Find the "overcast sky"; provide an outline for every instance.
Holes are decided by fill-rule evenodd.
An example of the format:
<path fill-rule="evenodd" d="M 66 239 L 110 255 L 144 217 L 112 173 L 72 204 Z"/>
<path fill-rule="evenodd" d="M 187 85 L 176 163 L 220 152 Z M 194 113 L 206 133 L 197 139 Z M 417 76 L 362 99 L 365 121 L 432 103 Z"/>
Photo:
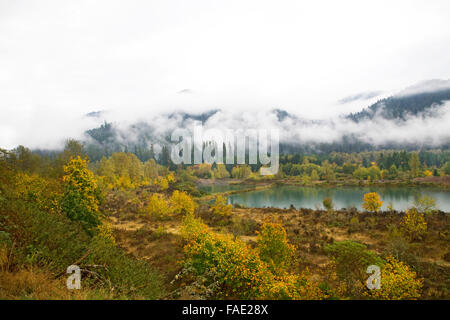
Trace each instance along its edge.
<path fill-rule="evenodd" d="M 122 1 L 0 0 L 0 147 L 10 148 L 20 144 L 34 146 L 43 144 L 43 137 L 60 136 L 76 136 L 85 129 L 95 124 L 81 118 L 84 113 L 99 110 L 115 110 L 119 121 L 177 109 L 198 111 L 215 108 L 230 110 L 256 110 L 279 108 L 310 118 L 329 116 L 360 110 L 372 101 L 426 79 L 448 79 L 450 74 L 450 0 L 332 1 L 196 0 Z"/>

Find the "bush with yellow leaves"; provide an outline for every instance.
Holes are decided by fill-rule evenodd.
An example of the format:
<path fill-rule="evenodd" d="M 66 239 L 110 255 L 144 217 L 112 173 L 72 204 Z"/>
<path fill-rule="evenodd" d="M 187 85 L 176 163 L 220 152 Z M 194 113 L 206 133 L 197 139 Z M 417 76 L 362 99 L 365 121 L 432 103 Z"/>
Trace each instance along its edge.
<path fill-rule="evenodd" d="M 15 194 L 21 199 L 35 203 L 39 209 L 54 213 L 60 212 L 60 203 L 62 195 L 62 191 L 60 185 L 54 180 L 50 179 L 46 179 L 36 174 L 30 174 L 18 172 L 15 181 Z"/>
<path fill-rule="evenodd" d="M 175 181 L 175 176 L 173 172 L 171 172 L 167 175 L 166 179 L 169 184 L 174 183 Z"/>
<path fill-rule="evenodd" d="M 123 175 L 119 177 L 116 182 L 115 187 L 117 187 L 122 190 L 126 190 L 133 189 L 138 185 L 133 184 L 129 176 L 127 175 Z"/>
<path fill-rule="evenodd" d="M 329 298 L 329 295 L 324 292 L 320 287 L 318 283 L 309 279 L 309 270 L 307 269 L 299 275 L 289 274 L 285 274 L 279 277 L 269 283 L 267 289 L 264 294 L 264 299 L 279 300 L 321 300 Z"/>
<path fill-rule="evenodd" d="M 204 232 L 208 232 L 208 228 L 206 224 L 204 223 L 203 223 L 202 219 L 194 216 L 194 214 L 188 213 L 183 217 L 181 227 L 181 234 L 184 240 L 191 240 L 197 236 L 198 235 Z"/>
<path fill-rule="evenodd" d="M 407 236 L 409 237 L 410 241 L 419 240 L 423 239 L 427 232 L 427 224 L 425 220 L 424 215 L 419 212 L 416 208 L 411 208 L 406 210 L 406 213 L 402 221 L 402 229 Z"/>
<path fill-rule="evenodd" d="M 424 174 L 426 177 L 434 175 L 433 174 L 433 172 L 427 169 L 427 170 L 424 171 Z"/>
<path fill-rule="evenodd" d="M 318 283 L 309 279 L 309 269 L 299 275 L 287 274 L 277 278 L 273 281 L 269 282 L 267 289 L 264 294 L 264 299 L 279 300 L 322 300 L 331 297 L 321 289 Z"/>
<path fill-rule="evenodd" d="M 170 205 L 173 213 L 178 214 L 193 214 L 195 210 L 196 206 L 196 205 L 192 199 L 187 193 L 178 191 L 179 190 L 175 190 L 172 195 L 170 199 Z"/>
<path fill-rule="evenodd" d="M 166 178 L 163 177 L 159 177 L 154 180 L 154 184 L 160 187 L 161 190 L 164 191 L 168 189 L 169 188 L 169 184 Z"/>
<path fill-rule="evenodd" d="M 116 245 L 116 241 L 114 236 L 112 227 L 108 222 L 104 221 L 98 227 L 98 232 L 96 236 L 104 239 L 108 241 L 113 245 Z"/>
<path fill-rule="evenodd" d="M 257 244 L 258 242 L 258 249 L 261 259 L 267 263 L 272 272 L 279 274 L 287 270 L 287 268 L 291 265 L 295 248 L 294 246 L 288 243 L 286 231 L 281 224 L 273 222 L 270 220 L 266 220 L 258 233 Z"/>
<path fill-rule="evenodd" d="M 261 259 L 259 250 L 252 248 L 239 239 L 234 239 L 232 235 L 217 234 L 209 230 L 206 225 L 192 215 L 186 215 L 183 221 L 182 235 L 189 241 L 185 248 L 186 258 L 184 262 L 184 270 L 196 277 L 202 279 L 202 283 L 209 288 L 215 288 L 211 296 L 215 298 L 262 299 L 323 299 L 328 297 L 316 282 L 309 280 L 306 274 L 294 275 L 285 272 L 273 273 L 267 262 Z M 278 234 L 280 229 L 276 226 L 273 233 Z M 269 235 L 271 227 L 267 227 Z M 283 243 L 285 238 L 281 236 Z"/>
<path fill-rule="evenodd" d="M 172 213 L 170 208 L 169 203 L 164 197 L 164 196 L 160 194 L 155 193 L 150 197 L 149 202 L 146 208 L 146 211 L 150 218 L 159 220 L 163 220 L 168 219 L 171 217 L 171 213 Z"/>
<path fill-rule="evenodd" d="M 243 242 L 239 240 L 234 240 L 231 235 L 218 234 L 204 230 L 191 236 L 191 240 L 185 247 L 186 259 L 184 265 L 186 269 L 191 270 L 195 276 L 207 277 L 206 282 L 218 282 L 220 286 L 220 290 L 215 293 L 218 297 L 227 298 L 254 299 L 262 297 L 266 289 L 269 282 L 273 281 L 274 277 L 265 263 L 261 261 L 256 251 L 248 246 Z"/>
<path fill-rule="evenodd" d="M 411 300 L 420 298 L 423 285 L 423 280 L 418 278 L 416 273 L 410 269 L 407 265 L 396 259 L 392 256 L 388 256 L 384 265 L 381 271 L 381 285 L 380 289 L 375 289 L 368 291 L 367 296 L 374 299 L 391 300 Z"/>
<path fill-rule="evenodd" d="M 227 205 L 227 198 L 222 196 L 223 195 L 218 195 L 215 200 L 215 204 L 211 206 L 211 210 L 213 214 L 223 217 L 226 217 L 231 215 L 232 207 L 231 203 Z"/>

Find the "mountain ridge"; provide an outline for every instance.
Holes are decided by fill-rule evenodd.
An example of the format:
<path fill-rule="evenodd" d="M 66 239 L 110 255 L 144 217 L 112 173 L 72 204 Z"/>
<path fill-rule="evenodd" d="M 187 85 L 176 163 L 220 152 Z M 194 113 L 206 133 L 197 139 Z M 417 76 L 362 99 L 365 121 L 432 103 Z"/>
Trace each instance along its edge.
<path fill-rule="evenodd" d="M 407 88 L 397 94 L 380 100 L 356 113 L 352 113 L 328 120 L 310 120 L 299 117 L 280 108 L 273 108 L 267 115 L 273 115 L 281 128 L 289 123 L 295 127 L 304 127 L 307 131 L 308 126 L 321 126 L 335 128 L 340 124 L 344 129 L 346 125 L 358 125 L 362 124 L 369 125 L 383 121 L 391 123 L 397 123 L 400 129 L 410 119 L 439 119 L 439 112 L 446 101 L 450 101 L 450 80 L 429 80 Z M 155 129 L 158 124 L 143 121 L 137 122 L 121 132 L 116 125 L 105 121 L 101 126 L 86 131 L 86 147 L 93 153 L 108 153 L 126 150 L 146 150 L 153 144 L 161 146 L 168 143 L 170 134 L 168 126 L 163 133 Z M 339 141 L 306 143 L 294 138 L 289 141 L 281 141 L 280 150 L 285 153 L 306 152 L 329 152 L 333 151 L 356 152 L 381 148 L 404 149 L 426 148 L 428 143 L 423 143 L 387 141 L 381 145 L 362 139 L 359 132 L 345 132 Z M 185 127 L 193 123 L 198 123 L 204 125 L 214 117 L 220 117 L 222 110 L 218 109 L 212 109 L 204 112 L 194 113 L 179 111 L 167 113 L 163 117 L 181 127 Z M 445 140 L 438 145 L 433 143 L 433 147 L 450 148 L 450 138 Z M 98 111 L 89 114 L 101 119 L 102 112 Z"/>

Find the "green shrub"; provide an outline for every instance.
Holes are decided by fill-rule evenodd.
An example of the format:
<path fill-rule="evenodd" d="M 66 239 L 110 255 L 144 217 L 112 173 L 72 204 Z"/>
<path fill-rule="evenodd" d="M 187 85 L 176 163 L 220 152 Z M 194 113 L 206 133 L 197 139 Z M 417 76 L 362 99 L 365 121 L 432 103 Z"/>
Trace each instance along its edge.
<path fill-rule="evenodd" d="M 367 249 L 365 245 L 360 243 L 348 240 L 337 242 L 325 246 L 324 249 L 327 254 L 334 258 L 336 265 L 336 270 L 338 277 L 347 283 L 349 288 L 354 288 L 351 293 L 354 294 L 360 294 L 360 290 L 364 288 L 364 281 L 366 278 L 366 270 L 369 265 L 377 265 L 381 268 L 384 262 L 377 254 Z"/>
<path fill-rule="evenodd" d="M 329 197 L 325 197 L 327 198 L 324 198 L 322 202 L 325 209 L 327 209 L 329 211 L 333 210 L 333 202 L 331 198 Z"/>

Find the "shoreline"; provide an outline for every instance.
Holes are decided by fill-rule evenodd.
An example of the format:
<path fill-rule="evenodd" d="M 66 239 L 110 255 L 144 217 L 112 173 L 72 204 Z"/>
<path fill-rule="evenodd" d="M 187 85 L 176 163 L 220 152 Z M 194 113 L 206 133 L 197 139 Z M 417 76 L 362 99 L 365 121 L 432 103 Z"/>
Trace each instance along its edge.
<path fill-rule="evenodd" d="M 288 185 L 306 187 L 329 187 L 352 186 L 356 187 L 375 186 L 379 187 L 386 186 L 420 187 L 434 187 L 444 189 L 450 189 L 450 176 L 445 176 L 443 177 L 425 177 L 415 178 L 411 180 L 387 180 L 369 181 L 365 180 L 363 181 L 351 179 L 346 181 L 344 180 L 338 180 L 330 182 L 324 181 L 314 181 L 305 185 L 302 182 L 295 179 L 277 179 L 258 181 L 253 180 L 235 179 L 228 178 L 226 179 L 197 179 L 196 186 L 232 185 L 264 186 Z M 241 192 L 244 190 L 238 190 Z"/>

